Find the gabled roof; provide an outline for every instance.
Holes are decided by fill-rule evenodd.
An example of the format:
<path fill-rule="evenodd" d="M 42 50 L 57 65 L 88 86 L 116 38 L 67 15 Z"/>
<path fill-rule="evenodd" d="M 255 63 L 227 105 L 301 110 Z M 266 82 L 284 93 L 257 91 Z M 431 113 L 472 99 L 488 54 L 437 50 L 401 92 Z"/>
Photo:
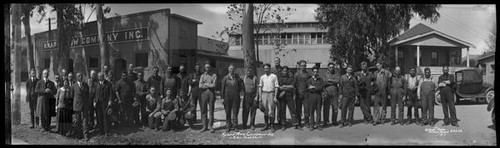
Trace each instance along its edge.
<path fill-rule="evenodd" d="M 389 42 L 391 46 L 393 45 L 397 45 L 411 41 L 420 38 L 433 34 L 440 36 L 467 47 L 473 47 L 475 46 L 467 42 L 463 41 L 451 36 L 436 30 L 432 28 L 421 23 L 420 23 L 406 31 L 402 34 L 395 38 L 390 41 Z"/>
<path fill-rule="evenodd" d="M 475 59 L 478 61 L 488 58 L 493 57 L 491 56 L 495 56 L 495 52 L 490 52 L 492 53 L 488 53 L 477 58 Z"/>

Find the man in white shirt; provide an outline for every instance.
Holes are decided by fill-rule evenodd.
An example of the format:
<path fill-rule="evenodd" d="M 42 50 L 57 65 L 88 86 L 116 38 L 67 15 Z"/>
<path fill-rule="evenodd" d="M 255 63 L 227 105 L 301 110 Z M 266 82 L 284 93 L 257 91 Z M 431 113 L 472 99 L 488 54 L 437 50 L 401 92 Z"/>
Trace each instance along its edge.
<path fill-rule="evenodd" d="M 276 107 L 275 104 L 277 101 L 277 96 L 276 96 L 279 86 L 278 80 L 276 75 L 271 73 L 270 70 L 270 64 L 264 64 L 264 70 L 265 74 L 260 77 L 259 83 L 258 88 L 259 86 L 259 94 L 262 102 L 261 102 L 264 106 L 264 114 L 265 127 L 260 131 L 264 131 L 267 130 L 271 127 L 272 132 L 276 131 L 275 130 L 274 125 L 274 117 L 275 113 L 274 112 Z"/>
<path fill-rule="evenodd" d="M 417 93 L 417 89 L 419 82 L 419 78 L 417 77 L 415 68 L 411 68 L 409 72 L 409 75 L 406 79 L 408 83 L 406 99 L 408 100 L 406 101 L 408 106 L 407 109 L 407 119 L 406 124 L 408 125 L 412 123 L 411 121 L 412 119 L 412 108 L 414 108 L 414 110 L 415 124 L 420 125 L 419 117 L 419 113 L 418 108 L 419 110 L 420 106 L 418 103 Z"/>

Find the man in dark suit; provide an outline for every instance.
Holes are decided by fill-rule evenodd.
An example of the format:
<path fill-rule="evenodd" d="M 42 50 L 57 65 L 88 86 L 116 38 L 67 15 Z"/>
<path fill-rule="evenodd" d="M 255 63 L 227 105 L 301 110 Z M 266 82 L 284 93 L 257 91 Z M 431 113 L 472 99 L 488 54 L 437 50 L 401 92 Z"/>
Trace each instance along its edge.
<path fill-rule="evenodd" d="M 73 99 L 73 104 L 74 118 L 77 129 L 77 133 L 79 136 L 83 135 L 86 140 L 88 140 L 88 135 L 89 131 L 88 129 L 89 125 L 87 120 L 89 119 L 90 114 L 89 109 L 91 106 L 91 101 L 89 98 L 89 86 L 84 82 L 83 81 L 83 77 L 80 73 L 76 73 L 76 77 L 77 81 L 73 86 L 72 84 L 71 90 L 74 92 L 71 94 L 74 94 Z M 83 119 L 83 133 L 82 132 L 82 121 Z"/>
<path fill-rule="evenodd" d="M 104 73 L 100 72 L 98 75 L 98 84 L 96 88 L 96 97 L 93 102 L 95 104 L 93 104 L 96 109 L 97 119 L 97 126 L 99 130 L 102 135 L 104 134 L 108 136 L 110 135 L 110 124 L 108 117 L 106 113 L 108 108 L 112 105 L 113 100 L 112 99 L 112 94 L 113 92 L 112 88 L 111 83 L 104 78 Z"/>
<path fill-rule="evenodd" d="M 55 95 L 57 90 L 56 87 L 55 83 L 51 81 L 48 79 L 49 73 L 48 69 L 46 69 L 42 72 L 43 76 L 43 80 L 38 81 L 36 86 L 35 91 L 38 95 L 37 101 L 36 116 L 40 118 L 41 119 L 41 123 L 44 131 L 50 131 L 51 115 L 51 110 L 55 110 L 55 107 L 51 108 L 50 106 L 50 99 L 54 99 L 54 95 Z"/>
<path fill-rule="evenodd" d="M 37 104 L 37 95 L 35 91 L 35 88 L 38 80 L 36 77 L 35 70 L 33 69 L 31 69 L 30 73 L 30 77 L 26 84 L 26 92 L 27 90 L 26 100 L 29 104 L 31 121 L 32 126 L 31 124 L 30 128 L 34 128 L 38 126 L 39 122 L 39 118 L 35 118 L 35 112 Z"/>
<path fill-rule="evenodd" d="M 90 77 L 87 82 L 87 83 L 89 87 L 89 100 L 94 100 L 96 97 L 96 89 L 98 85 L 98 82 L 97 73 L 95 70 L 91 70 L 90 73 Z M 95 108 L 96 107 L 92 106 L 92 102 L 89 106 L 90 107 L 88 112 L 89 116 L 88 120 L 89 128 L 93 129 L 96 126 L 95 121 Z"/>

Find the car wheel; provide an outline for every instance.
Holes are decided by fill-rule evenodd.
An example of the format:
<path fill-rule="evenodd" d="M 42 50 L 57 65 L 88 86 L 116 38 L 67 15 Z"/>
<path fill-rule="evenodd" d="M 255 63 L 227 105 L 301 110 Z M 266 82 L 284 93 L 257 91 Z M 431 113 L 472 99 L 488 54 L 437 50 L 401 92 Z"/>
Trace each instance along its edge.
<path fill-rule="evenodd" d="M 487 92 L 486 95 L 486 100 L 488 104 L 491 100 L 495 99 L 494 98 L 494 90 L 491 90 Z"/>
<path fill-rule="evenodd" d="M 442 102 L 441 104 L 441 100 L 440 91 L 439 90 L 435 92 L 435 105 L 440 106 L 441 106 Z"/>

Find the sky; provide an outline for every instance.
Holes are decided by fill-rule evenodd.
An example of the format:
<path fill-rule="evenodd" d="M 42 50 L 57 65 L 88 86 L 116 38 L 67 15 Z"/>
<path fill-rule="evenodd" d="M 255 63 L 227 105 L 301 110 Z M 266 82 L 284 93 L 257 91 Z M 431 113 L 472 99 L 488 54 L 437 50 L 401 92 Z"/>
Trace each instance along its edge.
<path fill-rule="evenodd" d="M 466 5 L 457 4 L 453 5 L 443 5 L 438 11 L 442 17 L 435 23 L 415 17 L 410 22 L 410 28 L 420 23 L 422 23 L 434 29 L 472 44 L 476 47 L 470 48 L 470 53 L 475 55 L 482 54 L 487 46 L 486 41 L 491 31 L 492 25 L 496 18 L 496 10 L 495 5 Z M 232 22 L 228 18 L 226 12 L 229 4 L 206 4 L 202 3 L 196 4 L 137 4 L 127 4 L 122 3 L 118 4 L 104 4 L 111 8 L 111 12 L 104 17 L 110 17 L 118 15 L 123 15 L 146 11 L 170 8 L 172 13 L 181 15 L 203 22 L 198 28 L 198 35 L 212 38 L 216 31 L 222 30 L 225 26 L 229 26 Z M 315 9 L 319 6 L 316 4 L 282 4 L 296 9 L 289 18 L 289 22 L 314 21 Z M 40 17 L 36 15 L 31 20 L 32 34 L 48 30 L 48 21 L 43 19 L 41 23 L 36 22 Z M 92 15 L 90 9 L 86 9 L 85 14 L 85 19 L 91 21 L 95 21 L 95 11 Z M 46 15 L 54 19 L 56 16 L 55 12 L 51 12 Z M 52 26 L 54 29 L 56 25 L 54 20 Z M 462 54 L 465 55 L 465 49 Z"/>

